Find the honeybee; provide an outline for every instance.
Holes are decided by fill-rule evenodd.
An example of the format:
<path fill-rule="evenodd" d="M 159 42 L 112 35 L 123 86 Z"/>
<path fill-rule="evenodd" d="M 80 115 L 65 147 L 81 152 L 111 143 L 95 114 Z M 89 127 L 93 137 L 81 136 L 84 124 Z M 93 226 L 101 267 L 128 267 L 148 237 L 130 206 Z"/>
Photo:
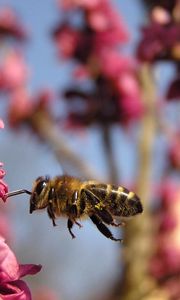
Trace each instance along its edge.
<path fill-rule="evenodd" d="M 57 176 L 51 179 L 47 176 L 38 177 L 35 181 L 31 192 L 27 190 L 20 190 L 6 194 L 8 197 L 24 193 L 30 194 L 30 215 L 33 211 L 47 208 L 48 217 L 52 220 L 53 226 L 56 226 L 55 219 L 62 216 L 67 217 L 67 227 L 73 239 L 76 237 L 72 231 L 73 224 L 77 224 L 79 227 L 83 226 L 77 220 L 89 217 L 103 235 L 108 238 L 115 241 L 123 241 L 119 238 L 115 238 L 106 225 L 111 225 L 117 227 L 122 226 L 123 222 L 116 223 L 115 218 L 120 217 L 128 217 L 133 216 L 139 213 L 142 213 L 143 209 L 140 199 L 135 193 L 121 186 L 117 186 L 110 184 L 105 184 L 94 180 L 88 181 L 82 181 L 77 178 L 65 175 L 61 176 Z"/>

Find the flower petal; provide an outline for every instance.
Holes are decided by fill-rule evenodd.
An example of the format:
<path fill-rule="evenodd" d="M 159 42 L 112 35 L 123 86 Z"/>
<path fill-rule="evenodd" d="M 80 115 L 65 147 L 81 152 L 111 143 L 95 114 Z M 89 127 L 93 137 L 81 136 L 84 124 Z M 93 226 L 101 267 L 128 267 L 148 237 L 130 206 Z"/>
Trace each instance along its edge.
<path fill-rule="evenodd" d="M 1 283 L 9 281 L 18 279 L 19 272 L 19 268 L 18 263 L 14 254 L 2 238 L 0 240 L 0 281 Z"/>
<path fill-rule="evenodd" d="M 3 300 L 31 300 L 31 294 L 29 289 L 25 282 L 22 281 L 22 280 L 18 280 L 10 283 L 7 283 L 1 286 L 0 293 L 0 299 Z"/>
<path fill-rule="evenodd" d="M 19 277 L 22 277 L 28 275 L 33 275 L 37 273 L 41 270 L 42 266 L 40 265 L 31 264 L 27 264 L 21 265 L 20 263 L 19 268 Z"/>
<path fill-rule="evenodd" d="M 0 119 L 0 128 L 4 129 L 2 128 L 4 128 L 4 123 L 2 119 Z"/>
<path fill-rule="evenodd" d="M 6 198 L 6 193 L 8 193 L 8 187 L 6 183 L 2 180 L 0 180 L 0 197 L 5 203 L 7 196 Z"/>

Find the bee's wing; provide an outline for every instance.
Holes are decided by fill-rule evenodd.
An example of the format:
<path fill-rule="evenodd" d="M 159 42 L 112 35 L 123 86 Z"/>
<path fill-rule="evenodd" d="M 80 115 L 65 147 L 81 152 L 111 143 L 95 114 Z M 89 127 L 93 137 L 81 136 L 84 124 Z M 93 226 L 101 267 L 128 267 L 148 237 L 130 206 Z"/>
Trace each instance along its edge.
<path fill-rule="evenodd" d="M 103 203 L 102 199 L 97 196 L 93 190 L 93 192 L 89 189 L 85 189 L 84 192 L 86 195 L 86 199 L 91 205 L 92 209 L 92 213 L 99 217 L 101 220 L 107 224 L 114 224 L 114 222 L 113 218 L 111 214 L 106 208 Z M 98 189 L 97 189 L 98 191 L 100 190 Z"/>
<path fill-rule="evenodd" d="M 90 203 L 92 206 L 93 207 L 99 204 L 100 203 L 100 199 L 98 197 L 94 192 L 93 190 L 93 192 L 89 189 L 87 188 L 82 191 L 85 193 L 86 197 L 86 201 Z"/>

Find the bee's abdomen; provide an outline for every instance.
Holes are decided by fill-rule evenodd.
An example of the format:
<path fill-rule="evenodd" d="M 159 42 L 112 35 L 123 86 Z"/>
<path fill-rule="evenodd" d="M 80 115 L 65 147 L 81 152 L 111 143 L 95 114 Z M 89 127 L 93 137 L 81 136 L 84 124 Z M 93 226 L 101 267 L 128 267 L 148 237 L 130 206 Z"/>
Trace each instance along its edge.
<path fill-rule="evenodd" d="M 90 186 L 90 190 L 94 193 L 96 197 L 102 201 L 104 201 L 106 199 L 107 193 L 107 186 L 109 185 L 105 184 L 95 184 L 97 185 L 92 185 Z"/>
<path fill-rule="evenodd" d="M 102 209 L 103 207 L 113 215 L 116 216 L 120 216 L 125 217 L 132 216 L 138 213 L 141 213 L 143 209 L 140 200 L 136 194 L 123 187 L 110 184 L 106 184 L 97 183 L 93 184 L 89 184 L 85 186 L 87 199 L 91 204 L 93 206 L 97 209 Z"/>
<path fill-rule="evenodd" d="M 106 201 L 112 209 L 116 210 L 122 206 L 125 202 L 127 200 L 127 196 L 129 192 L 128 190 L 120 186 L 110 185 L 111 184 L 107 185 L 107 190 L 106 199 L 105 199 Z"/>
<path fill-rule="evenodd" d="M 116 216 L 121 216 L 126 217 L 134 215 L 143 211 L 142 205 L 138 196 L 133 192 L 121 186 L 108 185 L 107 188 L 107 193 L 106 200 L 105 200 L 108 204 L 108 206 L 112 214 Z"/>

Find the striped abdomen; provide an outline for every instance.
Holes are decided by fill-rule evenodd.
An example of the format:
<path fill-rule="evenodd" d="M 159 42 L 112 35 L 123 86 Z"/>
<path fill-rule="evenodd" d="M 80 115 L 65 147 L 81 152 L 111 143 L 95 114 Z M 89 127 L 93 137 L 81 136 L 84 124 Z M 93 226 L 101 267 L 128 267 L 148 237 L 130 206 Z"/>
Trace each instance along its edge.
<path fill-rule="evenodd" d="M 86 186 L 86 190 L 88 190 L 93 194 L 96 201 L 97 202 L 99 201 L 99 206 L 104 206 L 112 215 L 117 216 L 127 217 L 135 215 L 142 212 L 143 210 L 142 205 L 138 196 L 133 192 L 132 192 L 125 188 L 120 186 L 116 186 L 109 184 L 101 184 L 97 183 L 99 184 L 90 184 Z M 95 205 L 98 206 L 98 203 Z"/>

